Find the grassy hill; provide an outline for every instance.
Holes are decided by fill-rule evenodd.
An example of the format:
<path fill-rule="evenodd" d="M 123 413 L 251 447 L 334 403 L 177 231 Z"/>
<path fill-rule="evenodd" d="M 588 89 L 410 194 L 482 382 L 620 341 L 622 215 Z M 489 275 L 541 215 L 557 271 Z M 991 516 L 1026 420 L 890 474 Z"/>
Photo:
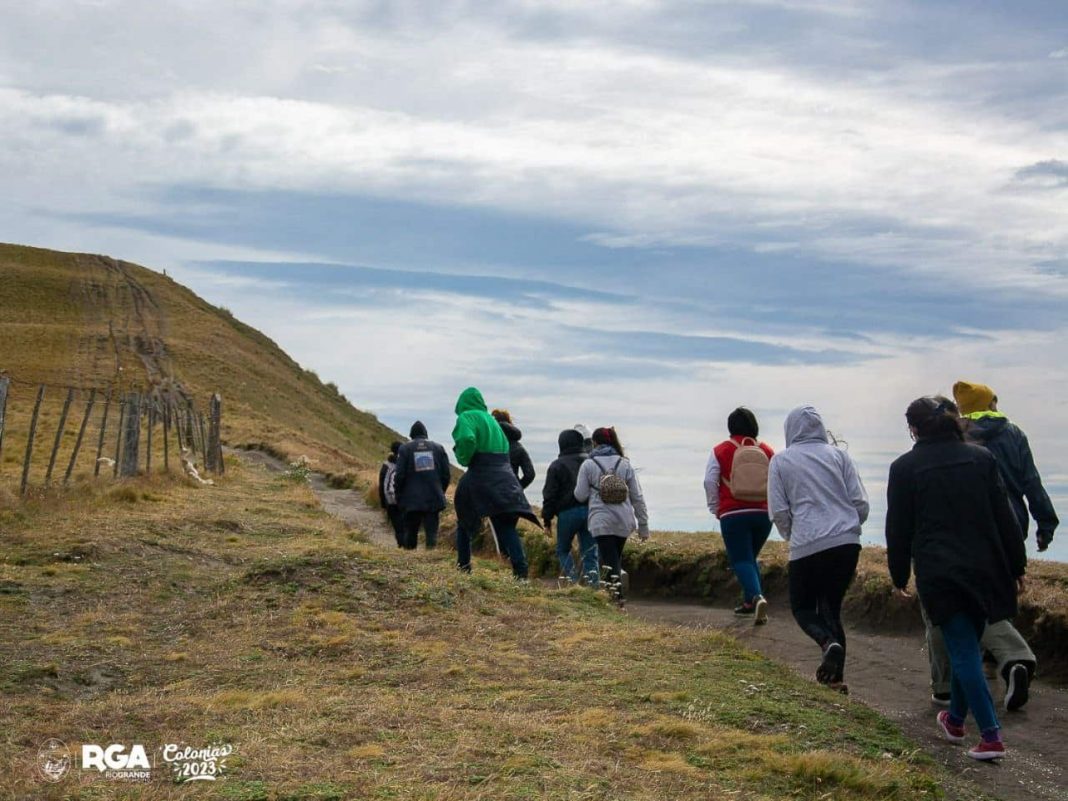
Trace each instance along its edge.
<path fill-rule="evenodd" d="M 161 273 L 103 256 L 60 252 L 0 243 L 0 369 L 22 382 L 14 386 L 4 463 L 18 462 L 19 437 L 27 425 L 35 384 L 130 389 L 164 385 L 176 387 L 192 396 L 203 409 L 212 393 L 218 391 L 224 398 L 223 439 L 230 444 L 262 444 L 291 457 L 305 455 L 326 472 L 370 474 L 395 435 L 372 415 L 356 409 L 330 385 L 296 363 L 265 335 L 235 319 L 227 310 L 216 307 Z M 62 391 L 48 395 L 40 441 L 49 443 L 62 399 Z"/>

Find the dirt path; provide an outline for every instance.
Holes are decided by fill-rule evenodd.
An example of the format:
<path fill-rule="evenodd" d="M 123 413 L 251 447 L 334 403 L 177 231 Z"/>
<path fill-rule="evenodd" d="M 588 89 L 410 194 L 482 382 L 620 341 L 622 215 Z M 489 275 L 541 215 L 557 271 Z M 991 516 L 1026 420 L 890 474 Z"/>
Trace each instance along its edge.
<path fill-rule="evenodd" d="M 964 749 L 939 739 L 934 722 L 936 708 L 929 703 L 929 675 L 923 640 L 919 637 L 874 634 L 849 626 L 847 680 L 853 698 L 874 707 L 897 724 L 940 763 L 974 783 L 978 790 L 1007 801 L 1064 801 L 1068 796 L 1068 691 L 1036 681 L 1026 708 L 1009 714 L 1000 706 L 1004 690 L 1002 681 L 990 681 L 1010 756 L 997 765 L 979 764 L 967 757 Z M 819 655 L 818 647 L 799 630 L 784 603 L 773 603 L 772 618 L 764 628 L 736 619 L 730 609 L 695 604 L 634 599 L 627 602 L 630 615 L 657 624 L 725 630 L 747 646 L 810 677 L 814 675 Z M 968 747 L 976 737 L 973 721 L 969 720 Z"/>
<path fill-rule="evenodd" d="M 1006 801 L 1066 801 L 1068 788 L 1068 692 L 1036 681 L 1029 704 L 1021 711 L 1009 714 L 1000 709 L 1003 688 L 1000 681 L 990 683 L 1011 755 L 999 765 L 979 764 L 968 758 L 961 747 L 948 744 L 938 737 L 934 724 L 935 708 L 929 702 L 929 677 L 922 637 L 875 634 L 850 626 L 847 676 L 852 698 L 868 704 L 896 722 L 935 759 L 974 784 L 978 790 Z M 694 603 L 665 602 L 633 598 L 627 602 L 631 616 L 656 624 L 724 630 L 751 648 L 810 677 L 818 661 L 818 647 L 797 628 L 784 602 L 773 602 L 772 619 L 767 626 L 757 628 L 734 617 L 731 610 Z M 311 486 L 327 512 L 367 533 L 373 542 L 391 548 L 396 547 L 394 535 L 379 510 L 369 507 L 358 492 L 331 489 L 320 474 L 311 474 Z M 277 473 L 289 468 L 284 462 L 260 451 L 236 451 L 243 460 Z M 969 746 L 974 735 L 974 725 L 970 723 Z"/>
<path fill-rule="evenodd" d="M 310 485 L 326 512 L 366 533 L 373 543 L 396 548 L 396 540 L 392 531 L 379 510 L 369 507 L 359 493 L 352 490 L 331 488 L 321 474 L 314 473 L 310 474 Z M 260 465 L 269 471 L 279 473 L 289 469 L 285 462 L 261 451 L 238 450 L 234 452 L 246 463 Z"/>

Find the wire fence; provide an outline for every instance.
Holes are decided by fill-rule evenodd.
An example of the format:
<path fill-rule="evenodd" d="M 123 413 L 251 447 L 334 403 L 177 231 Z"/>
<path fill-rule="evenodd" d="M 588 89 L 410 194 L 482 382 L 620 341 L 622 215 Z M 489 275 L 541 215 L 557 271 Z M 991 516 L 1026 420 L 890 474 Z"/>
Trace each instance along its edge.
<path fill-rule="evenodd" d="M 219 475 L 225 470 L 221 447 L 222 399 L 217 393 L 210 398 L 206 412 L 200 410 L 185 391 L 173 385 L 158 385 L 137 390 L 109 386 L 87 387 L 42 384 L 22 381 L 0 371 L 0 485 L 17 484 L 21 496 L 31 488 L 69 484 L 73 480 L 92 477 L 128 477 L 147 473 L 197 470 L 197 466 Z"/>

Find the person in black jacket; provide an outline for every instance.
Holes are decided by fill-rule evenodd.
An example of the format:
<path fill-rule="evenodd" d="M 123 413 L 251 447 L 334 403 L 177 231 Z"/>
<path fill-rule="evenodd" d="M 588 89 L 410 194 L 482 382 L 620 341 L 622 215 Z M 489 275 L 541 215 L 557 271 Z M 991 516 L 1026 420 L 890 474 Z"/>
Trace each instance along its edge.
<path fill-rule="evenodd" d="M 562 575 L 574 583 L 579 583 L 580 576 L 571 553 L 573 542 L 577 535 L 582 563 L 582 575 L 590 585 L 595 587 L 599 585 L 599 571 L 597 546 L 587 526 L 587 505 L 579 502 L 574 495 L 579 469 L 587 457 L 584 448 L 583 435 L 573 428 L 561 432 L 558 438 L 559 457 L 549 466 L 543 491 L 542 515 L 546 532 L 551 533 L 553 519 L 557 518 L 556 552 Z"/>
<path fill-rule="evenodd" d="M 402 443 L 395 441 L 391 443 L 391 452 L 380 468 L 378 483 L 378 495 L 380 506 L 385 510 L 394 532 L 398 547 L 403 547 L 404 536 L 403 531 L 403 517 L 397 501 L 395 486 L 395 477 L 397 454 Z"/>
<path fill-rule="evenodd" d="M 982 740 L 967 753 L 974 759 L 987 760 L 1005 756 L 999 724 L 983 672 L 980 639 L 988 622 L 1010 619 L 1017 613 L 1017 592 L 1022 590 L 1027 558 L 1020 529 L 993 456 L 984 448 L 965 442 L 961 422 L 952 412 L 952 403 L 943 397 L 924 397 L 911 403 L 905 417 L 917 445 L 891 464 L 887 493 L 888 503 L 886 523 L 887 559 L 895 593 L 904 597 L 914 564 L 917 590 L 930 621 L 940 628 L 951 662 L 951 707 L 938 713 L 937 722 L 942 734 L 952 742 L 964 741 L 964 719 L 970 709 L 981 730 Z"/>
<path fill-rule="evenodd" d="M 513 470 L 520 482 L 521 487 L 525 490 L 534 480 L 536 475 L 531 458 L 525 448 L 521 443 L 522 431 L 513 424 L 510 414 L 507 410 L 495 409 L 491 414 L 501 427 L 509 443 L 509 460 Z"/>
<path fill-rule="evenodd" d="M 445 494 L 451 479 L 449 460 L 443 446 L 428 439 L 427 429 L 421 421 L 415 421 L 410 430 L 410 441 L 401 446 L 397 456 L 396 486 L 398 502 L 403 512 L 403 547 L 412 551 L 417 547 L 419 527 L 424 527 L 427 550 L 435 548 L 438 530 L 440 512 L 446 507 Z"/>
<path fill-rule="evenodd" d="M 1028 508 L 1036 523 L 1036 543 L 1039 551 L 1045 551 L 1051 542 L 1059 521 L 1035 464 L 1026 434 L 998 410 L 998 398 L 990 387 L 958 380 L 952 389 L 961 415 L 967 419 L 966 434 L 969 439 L 985 447 L 994 455 L 1025 539 L 1029 528 Z"/>

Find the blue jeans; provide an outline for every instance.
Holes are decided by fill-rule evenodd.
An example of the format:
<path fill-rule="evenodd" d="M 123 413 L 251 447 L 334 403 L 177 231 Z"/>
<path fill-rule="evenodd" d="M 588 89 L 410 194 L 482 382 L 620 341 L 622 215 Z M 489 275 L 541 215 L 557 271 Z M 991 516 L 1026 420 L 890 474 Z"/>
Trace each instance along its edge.
<path fill-rule="evenodd" d="M 490 520 L 500 548 L 509 558 L 512 564 L 513 573 L 516 578 L 528 578 L 528 565 L 524 549 L 517 530 L 518 514 L 502 514 L 491 516 Z M 458 523 L 456 541 L 459 568 L 467 572 L 471 572 L 471 540 L 473 532 Z"/>
<path fill-rule="evenodd" d="M 599 587 L 599 571 L 597 547 L 587 527 L 587 506 L 583 505 L 560 512 L 557 518 L 556 545 L 556 554 L 562 573 L 576 583 L 580 580 L 571 552 L 574 537 L 578 537 L 579 546 L 582 563 L 582 573 L 592 587 Z"/>
<path fill-rule="evenodd" d="M 771 531 L 771 521 L 766 511 L 755 510 L 751 512 L 737 513 L 722 518 L 720 522 L 721 531 L 730 564 L 743 588 L 745 603 L 751 603 L 755 597 L 762 595 L 760 575 L 757 559 Z"/>
<path fill-rule="evenodd" d="M 981 731 L 985 733 L 1000 728 L 983 669 L 980 641 L 986 622 L 975 621 L 964 613 L 958 613 L 949 620 L 943 623 L 940 627 L 951 665 L 951 699 L 949 711 L 953 718 L 964 721 L 970 709 Z"/>

